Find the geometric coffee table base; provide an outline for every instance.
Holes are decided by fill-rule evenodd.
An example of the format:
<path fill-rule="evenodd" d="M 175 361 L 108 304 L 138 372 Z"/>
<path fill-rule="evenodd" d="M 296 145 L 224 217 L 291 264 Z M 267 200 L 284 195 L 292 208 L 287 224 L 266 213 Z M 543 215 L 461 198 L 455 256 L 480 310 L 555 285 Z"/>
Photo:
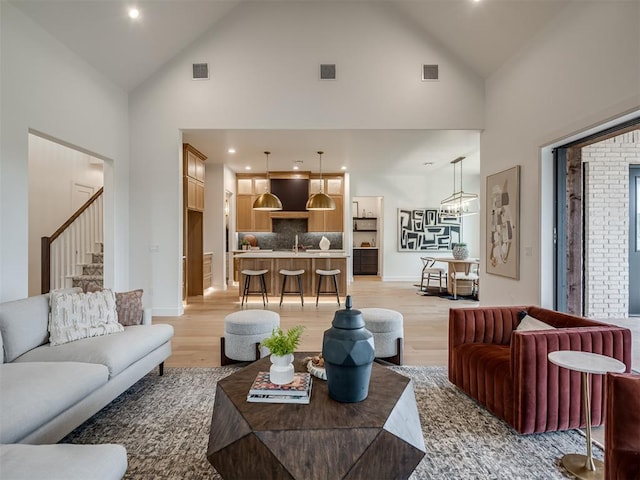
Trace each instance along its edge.
<path fill-rule="evenodd" d="M 232 380 L 225 385 L 222 380 L 217 387 L 207 458 L 224 479 L 261 478 L 284 479 L 347 479 L 408 478 L 426 453 L 412 383 L 409 379 L 376 365 L 384 379 L 389 381 L 388 373 L 405 379 L 385 393 L 387 402 L 374 399 L 371 403 L 342 404 L 329 399 L 325 382 L 314 379 L 311 405 L 246 403 L 246 392 L 250 383 L 242 389 L 242 402 L 236 390 L 229 394 L 224 390 L 238 385 Z M 347 422 L 350 417 L 366 415 L 371 410 L 370 421 L 357 420 L 358 425 L 343 425 L 340 421 L 341 415 Z M 277 415 L 285 413 L 286 408 L 292 422 L 277 422 Z M 295 422 L 297 416 L 307 417 L 315 414 L 327 417 Z M 390 406 L 382 416 L 378 413 L 376 403 Z M 247 377 L 251 380 L 256 377 L 253 370 Z M 256 416 L 256 410 L 265 414 Z"/>

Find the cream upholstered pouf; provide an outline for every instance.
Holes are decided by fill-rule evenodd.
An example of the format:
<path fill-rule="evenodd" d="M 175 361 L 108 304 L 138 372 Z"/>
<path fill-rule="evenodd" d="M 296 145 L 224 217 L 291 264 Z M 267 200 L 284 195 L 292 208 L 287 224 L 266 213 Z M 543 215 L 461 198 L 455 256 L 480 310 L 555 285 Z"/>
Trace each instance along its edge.
<path fill-rule="evenodd" d="M 225 365 L 234 361 L 252 361 L 257 360 L 256 355 L 256 345 L 272 334 L 273 329 L 279 327 L 280 323 L 280 317 L 278 313 L 267 310 L 253 310 L 249 309 L 228 314 L 224 320 L 224 336 L 221 340 L 221 364 Z"/>
<path fill-rule="evenodd" d="M 385 360 L 400 365 L 402 364 L 403 344 L 403 317 L 401 313 L 393 310 L 382 308 L 360 308 L 365 323 L 365 327 L 373 334 L 375 351 L 376 358 Z"/>

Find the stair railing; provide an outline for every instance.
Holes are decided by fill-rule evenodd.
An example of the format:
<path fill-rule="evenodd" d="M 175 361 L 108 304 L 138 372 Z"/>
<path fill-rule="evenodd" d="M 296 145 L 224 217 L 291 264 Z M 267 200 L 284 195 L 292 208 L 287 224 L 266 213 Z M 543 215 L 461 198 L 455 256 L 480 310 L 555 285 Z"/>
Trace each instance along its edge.
<path fill-rule="evenodd" d="M 103 239 L 103 188 L 101 188 L 84 204 L 59 228 L 50 237 L 41 237 L 41 292 L 46 293 L 54 289 L 66 287 L 66 279 L 76 274 L 78 264 L 85 263 L 86 257 L 93 252 L 96 247 Z"/>

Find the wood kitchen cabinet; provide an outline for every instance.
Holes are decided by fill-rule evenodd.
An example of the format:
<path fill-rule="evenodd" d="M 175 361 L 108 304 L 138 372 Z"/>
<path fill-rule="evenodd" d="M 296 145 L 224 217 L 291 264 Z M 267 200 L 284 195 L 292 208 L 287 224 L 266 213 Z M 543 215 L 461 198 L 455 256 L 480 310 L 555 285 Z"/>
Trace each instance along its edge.
<path fill-rule="evenodd" d="M 203 215 L 205 204 L 205 162 L 208 158 L 189 144 L 183 144 L 183 273 L 183 297 L 186 301 L 187 297 L 203 295 L 203 288 L 206 280 L 202 270 L 206 267 L 203 252 L 203 228 L 204 224 Z"/>
<path fill-rule="evenodd" d="M 344 177 L 340 175 L 335 175 L 328 174 L 320 179 L 318 175 L 312 175 L 310 179 L 310 195 L 321 192 L 321 184 L 324 193 L 330 196 L 334 201 L 337 209 L 328 211 L 309 211 L 308 232 L 342 232 L 344 227 L 344 223 L 343 219 L 344 213 L 343 187 Z"/>
<path fill-rule="evenodd" d="M 353 248 L 353 275 L 377 275 L 378 271 L 378 248 L 364 249 Z"/>
<path fill-rule="evenodd" d="M 271 219 L 268 211 L 253 210 L 253 204 L 257 197 L 268 190 L 268 179 L 264 176 L 242 176 L 238 175 L 237 180 L 236 217 L 236 230 L 240 232 L 271 232 L 272 228 L 271 223 Z"/>

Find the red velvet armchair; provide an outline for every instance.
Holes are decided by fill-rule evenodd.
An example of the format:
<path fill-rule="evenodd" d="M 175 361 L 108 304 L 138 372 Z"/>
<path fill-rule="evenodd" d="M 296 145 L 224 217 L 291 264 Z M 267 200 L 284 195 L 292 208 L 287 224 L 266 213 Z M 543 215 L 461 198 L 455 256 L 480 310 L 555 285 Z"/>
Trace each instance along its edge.
<path fill-rule="evenodd" d="M 497 416 L 509 423 L 517 432 L 525 434 L 571 429 L 585 426 L 584 416 L 581 412 L 582 404 L 580 373 L 557 367 L 548 361 L 547 353 L 558 350 L 577 350 L 602 354 L 621 360 L 630 372 L 631 360 L 631 332 L 627 329 L 534 306 L 511 306 L 462 309 L 451 309 L 449 321 L 449 359 L 448 370 L 449 380 Z M 602 424 L 605 407 L 605 383 L 602 375 L 592 375 L 590 388 L 593 426 Z M 520 321 L 519 313 L 524 310 L 535 318 L 557 328 L 554 330 L 515 331 Z"/>
<path fill-rule="evenodd" d="M 621 480 L 640 479 L 640 375 L 618 374 L 607 374 L 606 381 L 607 392 L 605 430 L 605 480 Z"/>

